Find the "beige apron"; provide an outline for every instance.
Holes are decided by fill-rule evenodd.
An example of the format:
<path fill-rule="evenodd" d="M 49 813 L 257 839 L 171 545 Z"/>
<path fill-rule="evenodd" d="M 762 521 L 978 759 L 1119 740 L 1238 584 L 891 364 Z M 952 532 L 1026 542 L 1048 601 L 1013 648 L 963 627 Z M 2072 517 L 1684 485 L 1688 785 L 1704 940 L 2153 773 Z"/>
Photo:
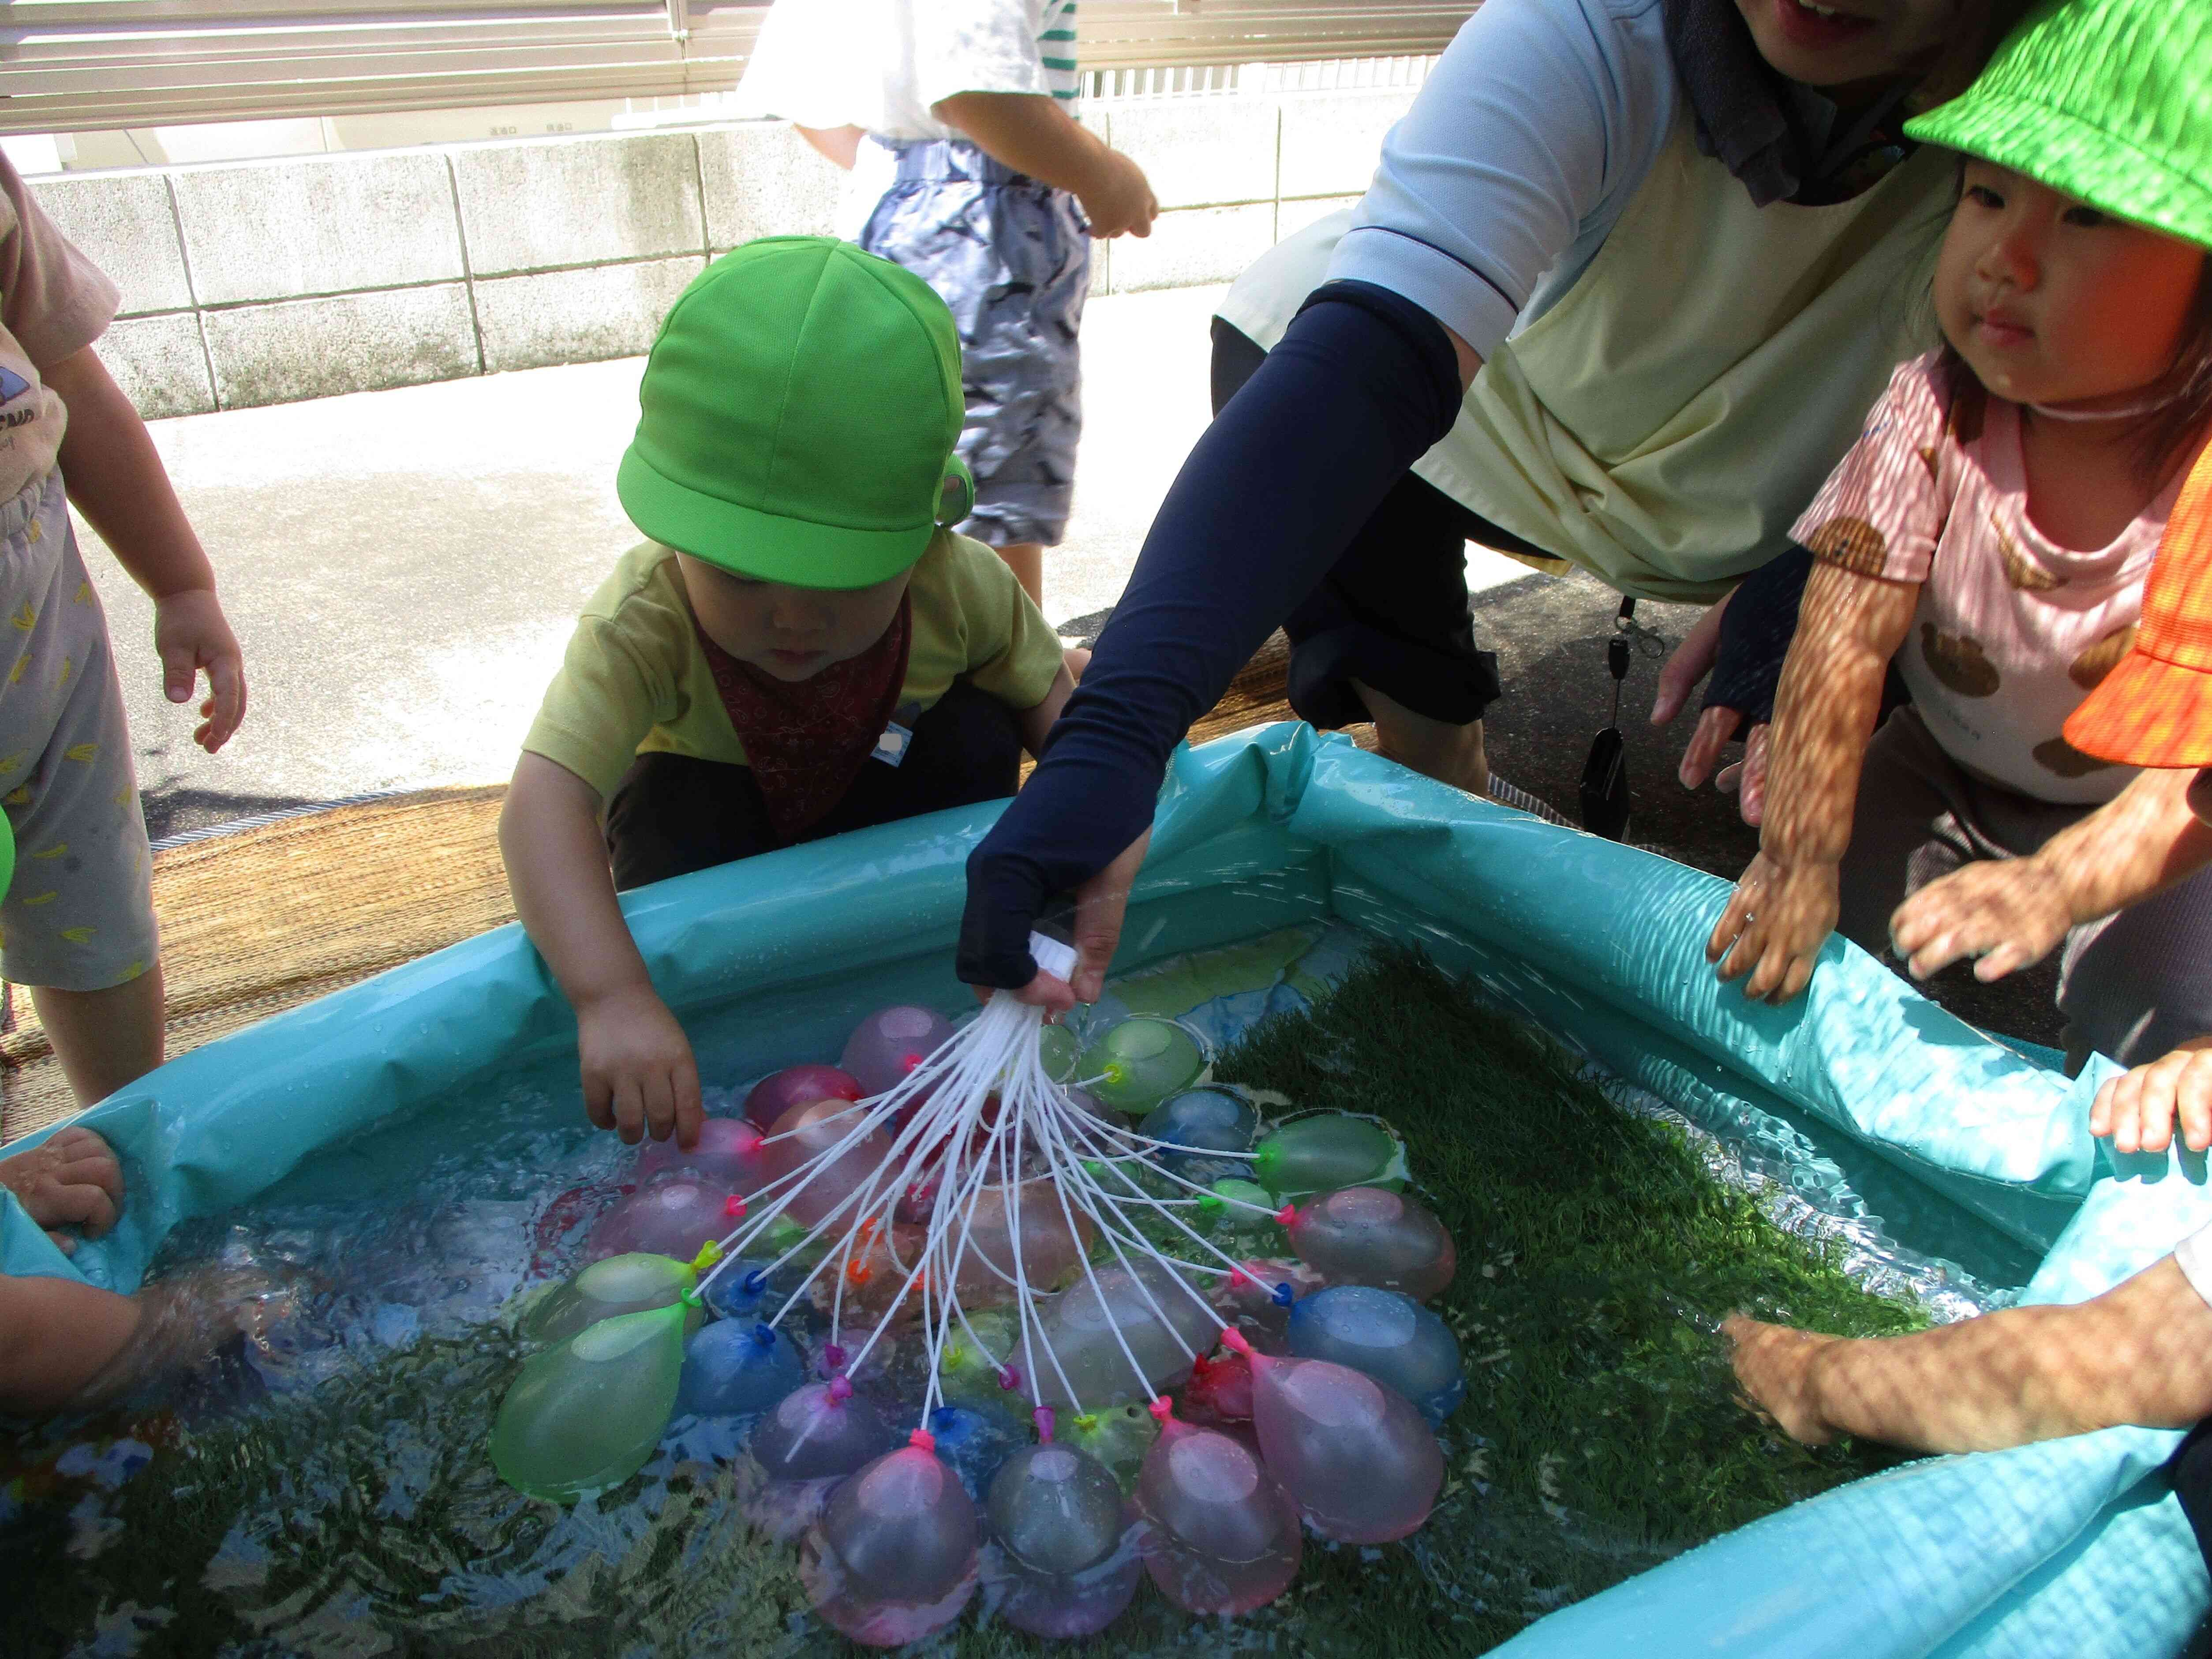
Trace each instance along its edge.
<path fill-rule="evenodd" d="M 1477 376 L 1454 430 L 1414 466 L 1415 473 L 1496 524 L 1593 572 L 1621 592 L 1658 599 L 1710 601 L 1784 549 L 1792 523 L 1853 441 L 1896 364 L 1927 346 L 1927 277 L 1953 196 L 1955 161 L 1948 153 L 1924 147 L 1873 190 L 1833 207 L 1755 206 L 1726 167 L 1697 152 L 1686 106 L 1649 174 L 1586 271 L 1543 317 L 1502 344 Z M 1233 287 L 1219 314 L 1265 348 L 1276 344 L 1352 221 L 1347 211 L 1285 241 Z"/>

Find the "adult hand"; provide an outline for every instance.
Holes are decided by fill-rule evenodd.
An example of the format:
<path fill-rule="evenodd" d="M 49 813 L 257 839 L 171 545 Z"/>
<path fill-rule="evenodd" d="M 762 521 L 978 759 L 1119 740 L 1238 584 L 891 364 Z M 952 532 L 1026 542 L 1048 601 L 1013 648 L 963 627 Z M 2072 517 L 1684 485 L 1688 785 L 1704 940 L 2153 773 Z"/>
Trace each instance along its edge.
<path fill-rule="evenodd" d="M 688 1151 L 696 1145 L 704 1115 L 696 1059 L 679 1024 L 648 985 L 614 990 L 577 1006 L 580 1066 L 587 1117 L 598 1128 L 616 1130 L 626 1145 L 635 1145 L 648 1133 L 657 1141 L 674 1134 L 679 1146 Z"/>
<path fill-rule="evenodd" d="M 2169 1054 L 2106 1081 L 2093 1103 L 2090 1126 L 2093 1136 L 2112 1138 L 2114 1152 L 2163 1153 L 2170 1147 L 2176 1116 L 2180 1120 L 2184 1145 L 2195 1152 L 2212 1149 L 2212 1036 L 2187 1042 Z"/>
<path fill-rule="evenodd" d="M 1753 725 L 1747 737 L 1745 760 L 1717 769 L 1724 745 L 1736 734 L 1744 717 L 1739 709 L 1716 705 L 1703 710 L 1678 766 L 1678 778 L 1685 788 L 1697 790 L 1711 777 L 1720 792 L 1741 793 L 1740 811 L 1745 823 L 1757 827 L 1762 817 L 1767 765 L 1769 726 L 1764 721 Z M 1650 718 L 1654 726 L 1668 725 L 1679 715 L 1717 660 L 1728 600 L 1724 599 L 1707 610 L 1669 656 L 1661 672 Z"/>
<path fill-rule="evenodd" d="M 1987 983 L 2042 959 L 2063 941 L 2074 921 L 2065 884 L 2039 858 L 1972 862 L 1919 890 L 1896 909 L 1890 922 L 1892 945 L 1916 979 L 1924 979 L 1961 958 L 1975 958 L 1975 978 Z"/>
<path fill-rule="evenodd" d="M 88 1237 L 99 1237 L 113 1224 L 124 1192 L 120 1165 L 106 1139 L 87 1127 L 71 1127 L 61 1129 L 34 1149 L 0 1159 L 0 1184 L 15 1194 L 30 1217 L 66 1254 L 75 1251 L 76 1239 L 60 1229 L 76 1229 Z"/>
<path fill-rule="evenodd" d="M 1027 985 L 1014 993 L 1018 1000 L 1042 1007 L 1057 1016 L 1078 1004 L 1095 1003 L 1103 994 L 1104 977 L 1116 950 L 1133 884 L 1149 848 L 1152 830 L 1149 828 L 1103 869 L 1077 888 L 1073 940 L 1079 958 L 1072 980 L 1063 981 L 1041 971 Z"/>
<path fill-rule="evenodd" d="M 1796 998 L 1808 984 L 1819 950 L 1832 931 L 1839 912 L 1838 866 L 1814 859 L 1788 866 L 1762 850 L 1741 878 L 1708 942 L 1705 953 L 1724 981 L 1748 974 L 1744 994 L 1778 1005 Z"/>
<path fill-rule="evenodd" d="M 201 672 L 207 674 L 210 694 L 201 704 L 202 720 L 193 738 L 210 755 L 216 752 L 236 730 L 246 709 L 246 688 L 240 648 L 212 589 L 192 588 L 169 594 L 155 602 L 155 645 L 163 664 L 165 694 L 173 703 L 190 702 Z"/>
<path fill-rule="evenodd" d="M 1160 210 L 1143 170 L 1125 154 L 1102 147 L 1092 183 L 1076 192 L 1095 240 L 1109 240 L 1126 234 L 1146 239 Z"/>

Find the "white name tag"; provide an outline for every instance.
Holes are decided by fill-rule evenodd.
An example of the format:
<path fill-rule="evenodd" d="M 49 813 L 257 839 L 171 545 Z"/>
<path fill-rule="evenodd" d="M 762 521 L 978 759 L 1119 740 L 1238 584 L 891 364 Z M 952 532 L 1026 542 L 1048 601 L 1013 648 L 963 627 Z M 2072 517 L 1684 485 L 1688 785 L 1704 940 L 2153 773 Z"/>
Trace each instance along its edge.
<path fill-rule="evenodd" d="M 895 767 L 899 766 L 904 759 L 912 738 L 911 730 L 894 721 L 884 729 L 871 757 Z"/>

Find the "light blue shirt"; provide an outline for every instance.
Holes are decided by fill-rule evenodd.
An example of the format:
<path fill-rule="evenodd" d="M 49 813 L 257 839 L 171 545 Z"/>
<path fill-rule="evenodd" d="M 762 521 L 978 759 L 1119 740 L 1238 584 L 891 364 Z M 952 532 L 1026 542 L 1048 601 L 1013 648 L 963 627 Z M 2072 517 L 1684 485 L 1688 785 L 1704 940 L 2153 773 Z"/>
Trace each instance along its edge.
<path fill-rule="evenodd" d="M 1448 48 L 1408 112 L 1386 137 L 1376 177 L 1334 254 L 1328 276 L 1369 282 L 1413 300 L 1487 359 L 1510 334 L 1547 310 L 1587 268 L 1664 147 L 1685 94 L 1664 38 L 1662 0 L 1485 0 Z"/>

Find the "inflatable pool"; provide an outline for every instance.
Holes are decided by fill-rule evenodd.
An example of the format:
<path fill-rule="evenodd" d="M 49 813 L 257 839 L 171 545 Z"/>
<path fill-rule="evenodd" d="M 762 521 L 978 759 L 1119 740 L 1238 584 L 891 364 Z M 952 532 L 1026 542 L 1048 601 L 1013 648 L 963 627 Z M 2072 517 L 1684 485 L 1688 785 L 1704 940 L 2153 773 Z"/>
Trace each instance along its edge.
<path fill-rule="evenodd" d="M 1832 940 L 1806 1000 L 1776 1011 L 1717 983 L 1699 949 L 1727 889 L 1716 878 L 1426 783 L 1338 739 L 1283 724 L 1221 739 L 1178 757 L 1127 925 L 1119 971 L 1320 922 L 1410 943 L 1734 1147 L 1749 1149 L 1835 1215 L 1874 1213 L 1903 1256 L 2025 1286 L 2024 1300 L 2080 1300 L 2149 1263 L 2212 1215 L 2201 1158 L 2111 1158 L 2086 1133 L 2087 1105 L 2104 1065 L 2075 1082 L 1959 1023 L 1856 950 Z M 1498 1651 L 1522 1656 L 1643 1654 L 1923 1656 L 2179 1653 L 2202 1625 L 2212 1590 L 2191 1534 L 2158 1472 L 2178 1436 L 2127 1429 L 2003 1453 L 1920 1462 L 1794 1506 L 1543 1619 Z M 64 1258 L 9 1198 L 0 1237 L 7 1272 L 68 1275 L 128 1290 L 173 1231 L 332 1192 L 414 1194 L 437 1158 L 469 1139 L 574 1120 L 574 1024 L 520 929 L 507 927 L 185 1054 L 85 1115 L 125 1157 L 131 1200 L 112 1235 Z M 895 1000 L 963 1007 L 950 968 L 967 854 L 993 814 L 978 808 L 894 825 L 663 884 L 624 902 L 660 991 L 687 1024 L 708 1078 L 748 1077 L 831 1052 L 860 1013 Z"/>

